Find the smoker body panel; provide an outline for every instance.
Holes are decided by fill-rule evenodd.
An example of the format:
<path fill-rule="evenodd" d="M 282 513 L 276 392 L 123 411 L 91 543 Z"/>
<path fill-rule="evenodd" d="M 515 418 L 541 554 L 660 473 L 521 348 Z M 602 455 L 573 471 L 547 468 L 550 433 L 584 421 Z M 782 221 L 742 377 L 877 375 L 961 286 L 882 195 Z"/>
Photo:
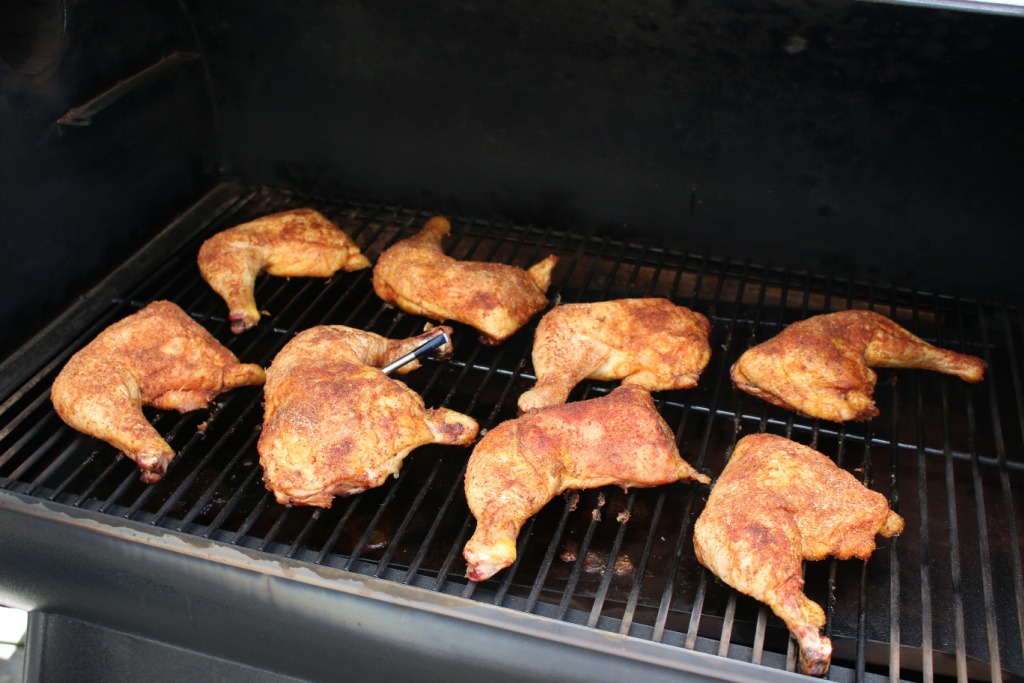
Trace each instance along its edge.
<path fill-rule="evenodd" d="M 675 648 L 598 633 L 575 625 L 486 607 L 458 597 L 437 594 L 323 567 L 312 570 L 307 564 L 266 556 L 128 522 L 111 526 L 110 519 L 5 494 L 0 500 L 0 522 L 4 529 L 0 594 L 6 604 L 64 617 L 228 661 L 245 662 L 251 667 L 301 679 L 329 681 L 344 677 L 390 681 L 508 680 L 513 681 L 590 680 L 711 681 L 736 680 L 795 681 L 799 677 L 697 652 L 679 653 Z"/>

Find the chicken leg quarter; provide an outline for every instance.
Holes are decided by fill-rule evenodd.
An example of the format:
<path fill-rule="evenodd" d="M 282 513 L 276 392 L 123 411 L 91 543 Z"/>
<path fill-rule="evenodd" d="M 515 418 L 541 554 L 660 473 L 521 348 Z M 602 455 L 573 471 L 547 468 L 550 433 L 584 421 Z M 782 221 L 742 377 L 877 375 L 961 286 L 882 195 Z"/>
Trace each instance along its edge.
<path fill-rule="evenodd" d="M 68 361 L 52 385 L 51 398 L 57 414 L 71 427 L 106 441 L 136 462 L 141 470 L 142 482 L 153 483 L 162 478 L 175 453 L 143 415 L 142 405 L 185 412 L 204 408 L 216 395 L 237 387 L 262 384 L 265 378 L 264 370 L 257 365 L 242 364 L 205 329 L 174 304 L 167 301 L 157 301 L 107 328 Z"/>
<path fill-rule="evenodd" d="M 694 543 L 697 559 L 728 585 L 766 604 L 784 621 L 800 646 L 800 672 L 820 676 L 829 670 L 832 643 L 818 631 L 826 623 L 823 609 L 803 594 L 802 560 L 820 560 L 830 555 L 843 560 L 855 557 L 867 562 L 875 547 L 875 534 L 890 537 L 901 533 L 904 523 L 881 494 L 869 490 L 824 454 L 779 436 L 760 434 L 742 438 L 712 491 L 705 508 L 694 526 Z"/>
<path fill-rule="evenodd" d="M 469 507 L 477 521 L 476 531 L 464 549 L 468 579 L 481 582 L 513 563 L 516 556 L 516 539 L 523 524 L 561 491 L 617 484 L 623 488 L 660 486 L 688 478 L 710 484 L 710 480 L 681 459 L 673 433 L 656 410 L 648 391 L 638 386 L 620 386 L 605 397 L 535 410 L 517 419 L 504 422 L 484 436 L 471 454 L 465 477 L 465 490 Z"/>
<path fill-rule="evenodd" d="M 558 258 L 550 255 L 527 270 L 497 263 L 458 261 L 444 254 L 441 244 L 442 238 L 450 232 L 450 223 L 443 216 L 429 219 L 420 234 L 399 242 L 381 254 L 373 270 L 373 285 L 378 297 L 408 312 L 441 321 L 453 320 L 470 325 L 481 332 L 480 341 L 490 345 L 498 344 L 512 335 L 548 303 L 544 294 L 550 283 L 551 272 Z"/>
<path fill-rule="evenodd" d="M 407 454 L 419 446 L 432 443 L 468 445 L 475 439 L 479 427 L 472 418 L 444 408 L 426 409 L 422 398 L 399 381 L 391 379 L 378 369 L 395 361 L 444 331 L 451 335 L 451 329 L 443 326 L 407 340 L 393 340 L 368 332 L 341 326 L 318 326 L 300 333 L 279 352 L 267 372 L 264 425 L 257 447 L 264 470 L 264 482 L 280 503 L 330 507 L 334 495 L 349 495 L 382 485 L 389 475 L 397 475 Z M 420 366 L 417 360 L 395 370 L 404 374 Z M 451 343 L 445 343 L 435 354 L 451 354 Z"/>
<path fill-rule="evenodd" d="M 255 326 L 261 317 L 254 297 L 255 279 L 262 272 L 281 277 L 329 277 L 340 269 L 351 271 L 370 267 L 370 263 L 353 241 L 333 223 L 317 211 L 310 209 L 296 209 L 266 216 L 221 232 L 205 241 L 199 250 L 198 263 L 202 277 L 227 302 L 233 332 L 240 333 Z"/>
<path fill-rule="evenodd" d="M 542 318 L 536 330 L 532 359 L 537 376 L 537 385 L 520 396 L 518 403 L 520 412 L 565 402 L 573 388 L 583 379 L 612 380 L 621 379 L 623 384 L 635 384 L 653 391 L 696 387 L 699 376 L 709 361 L 711 351 L 708 341 L 710 325 L 706 317 L 660 298 L 645 298 L 557 306 Z"/>
<path fill-rule="evenodd" d="M 731 377 L 735 386 L 774 405 L 794 410 L 810 417 L 834 421 L 865 420 L 876 416 L 878 412 L 872 398 L 877 376 L 868 366 L 929 369 L 958 376 L 970 383 L 982 381 L 986 365 L 982 359 L 934 347 L 883 316 L 867 310 L 849 310 L 815 317 L 792 324 L 775 337 L 746 351 L 731 368 Z"/>

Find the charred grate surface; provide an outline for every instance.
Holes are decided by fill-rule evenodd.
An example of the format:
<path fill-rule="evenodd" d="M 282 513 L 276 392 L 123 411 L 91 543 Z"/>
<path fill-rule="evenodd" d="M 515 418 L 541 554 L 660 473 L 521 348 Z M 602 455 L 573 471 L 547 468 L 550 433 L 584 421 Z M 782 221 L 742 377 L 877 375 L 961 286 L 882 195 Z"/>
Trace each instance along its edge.
<path fill-rule="evenodd" d="M 835 649 L 831 680 L 988 680 L 1024 676 L 1024 597 L 1019 536 L 1024 480 L 1024 383 L 1021 378 L 1024 320 L 1017 308 L 793 270 L 495 221 L 455 217 L 445 249 L 456 258 L 529 265 L 552 252 L 560 257 L 548 295 L 563 302 L 660 295 L 708 315 L 713 324 L 711 361 L 696 390 L 656 393 L 658 409 L 676 432 L 685 459 L 712 476 L 720 474 L 738 437 L 763 430 L 816 447 L 886 497 L 908 523 L 903 536 L 881 544 L 869 563 L 828 561 L 806 564 L 807 594 L 825 607 Z M 215 232 L 275 211 L 311 205 L 338 223 L 373 261 L 389 245 L 416 232 L 431 214 L 399 206 L 350 202 L 254 187 L 203 219 L 202 228 L 138 286 L 111 300 L 86 329 L 0 405 L 0 489 L 188 534 L 640 638 L 793 671 L 796 653 L 782 622 L 760 604 L 724 586 L 699 565 L 693 554 L 692 529 L 709 489 L 685 483 L 625 493 L 611 486 L 555 499 L 522 529 L 517 564 L 479 585 L 467 581 L 461 551 L 474 525 L 461 488 L 469 449 L 428 445 L 411 454 L 397 480 L 324 509 L 280 507 L 262 485 L 256 445 L 262 418 L 262 391 L 244 388 L 222 396 L 209 410 L 185 414 L 146 410 L 178 454 L 165 479 L 153 487 L 140 484 L 135 465 L 106 445 L 63 425 L 49 403 L 49 384 L 69 357 L 107 326 L 156 299 L 174 300 L 244 361 L 267 365 L 294 333 L 318 324 L 343 324 L 398 338 L 419 333 L 425 320 L 387 307 L 373 293 L 369 270 L 322 279 L 260 277 L 257 304 L 269 313 L 252 332 L 231 335 L 225 305 L 200 278 L 194 259 L 200 242 Z M 868 423 L 839 425 L 801 418 L 732 389 L 727 371 L 742 351 L 810 315 L 856 307 L 877 310 L 934 344 L 985 357 L 991 367 L 984 383 L 973 386 L 933 372 L 880 370 L 876 396 L 881 415 Z M 515 416 L 517 396 L 533 384 L 530 354 L 534 322 L 498 348 L 483 347 L 474 330 L 455 324 L 455 354 L 402 378 L 433 407 L 442 405 L 472 415 L 485 430 Z M 570 400 L 608 393 L 613 384 L 584 382 Z"/>

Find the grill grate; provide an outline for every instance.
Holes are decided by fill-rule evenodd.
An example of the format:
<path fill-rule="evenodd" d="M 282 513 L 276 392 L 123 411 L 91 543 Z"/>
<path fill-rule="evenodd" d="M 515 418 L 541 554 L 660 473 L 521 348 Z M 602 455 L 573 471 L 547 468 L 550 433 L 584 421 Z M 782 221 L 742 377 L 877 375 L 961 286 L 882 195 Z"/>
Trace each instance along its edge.
<path fill-rule="evenodd" d="M 908 523 L 903 536 L 882 543 L 869 563 L 828 561 L 806 564 L 807 595 L 827 608 L 827 633 L 835 648 L 830 678 L 838 680 L 1000 680 L 1007 674 L 1024 677 L 1024 591 L 1018 535 L 1021 511 L 1013 496 L 1024 489 L 1024 389 L 1019 368 L 1024 326 L 1020 311 L 1006 306 L 625 242 L 485 220 L 456 218 L 445 248 L 452 257 L 528 265 L 551 252 L 560 256 L 549 295 L 564 302 L 661 295 L 709 315 L 713 356 L 696 390 L 656 393 L 657 407 L 673 429 L 686 460 L 717 476 L 740 435 L 764 430 L 788 436 L 824 452 L 887 498 Z M 172 299 L 244 360 L 266 365 L 293 334 L 316 324 L 345 324 L 397 338 L 417 334 L 425 321 L 382 305 L 372 291 L 369 269 L 324 280 L 260 278 L 257 303 L 271 313 L 246 335 L 231 335 L 223 303 L 201 279 L 194 260 L 199 244 L 212 233 L 274 211 L 311 205 L 335 220 L 370 257 L 418 230 L 430 214 L 398 206 L 353 203 L 255 187 L 206 218 L 200 231 L 140 284 L 107 304 L 93 322 L 0 405 L 0 489 L 231 544 L 640 638 L 793 671 L 796 652 L 782 622 L 763 606 L 719 583 L 695 559 L 690 539 L 708 491 L 688 483 L 626 493 L 614 488 L 579 492 L 553 502 L 526 524 L 519 538 L 515 565 L 480 585 L 465 580 L 461 550 L 474 525 L 461 489 L 469 449 L 434 446 L 421 447 L 407 459 L 398 480 L 322 509 L 280 507 L 262 485 L 256 445 L 262 418 L 262 392 L 245 388 L 220 397 L 210 409 L 185 415 L 147 409 L 147 415 L 179 455 L 159 485 L 141 485 L 135 465 L 108 446 L 65 427 L 49 405 L 49 385 L 67 359 L 105 327 L 158 298 Z M 838 426 L 793 415 L 731 389 L 727 370 L 742 351 L 809 315 L 855 307 L 876 309 L 933 343 L 984 357 L 991 367 L 985 382 L 974 387 L 934 373 L 882 370 L 876 395 L 881 414 L 871 422 Z M 515 416 L 515 398 L 533 384 L 529 360 L 532 325 L 498 348 L 481 346 L 472 329 L 455 324 L 455 352 L 448 362 L 431 361 L 403 379 L 431 405 L 471 414 L 485 430 Z M 613 384 L 584 381 L 570 400 L 606 394 Z"/>

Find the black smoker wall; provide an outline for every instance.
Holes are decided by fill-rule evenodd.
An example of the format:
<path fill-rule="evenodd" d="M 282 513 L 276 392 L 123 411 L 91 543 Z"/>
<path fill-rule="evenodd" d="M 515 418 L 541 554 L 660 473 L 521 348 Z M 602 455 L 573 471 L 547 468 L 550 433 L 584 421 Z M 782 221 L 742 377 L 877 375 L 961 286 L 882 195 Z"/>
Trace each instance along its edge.
<path fill-rule="evenodd" d="M 1012 299 L 1024 288 L 1017 262 L 1024 247 L 1024 18 L 835 0 L 781 2 L 572 0 L 501 3 L 431 0 L 384 3 L 361 0 L 7 0 L 0 21 L 0 357 L 18 346 L 221 178 L 493 216 L 593 232 L 607 232 L 719 254 L 941 290 Z M 67 12 L 53 62 L 33 57 L 32 40 L 44 44 L 53 31 L 17 15 L 28 6 Z M 83 126 L 57 124 L 58 119 L 113 88 L 115 93 Z M 116 84 L 141 73 L 150 75 L 127 88 Z"/>
<path fill-rule="evenodd" d="M 1017 293 L 1023 281 L 1015 265 L 1024 243 L 1024 18 L 836 0 L 732 1 L 524 0 L 510 3 L 428 0 L 402 2 L 282 0 L 189 1 L 210 59 L 230 172 L 250 181 L 509 217 L 559 227 L 637 234 L 696 249 L 955 292 Z"/>
<path fill-rule="evenodd" d="M 136 250 L 211 186 L 218 170 L 214 112 L 195 37 L 183 8 L 172 0 L 3 0 L 0 4 L 0 346 L 0 359 L 25 341 Z M 57 121 L 96 98 L 102 98 L 69 125 Z"/>

